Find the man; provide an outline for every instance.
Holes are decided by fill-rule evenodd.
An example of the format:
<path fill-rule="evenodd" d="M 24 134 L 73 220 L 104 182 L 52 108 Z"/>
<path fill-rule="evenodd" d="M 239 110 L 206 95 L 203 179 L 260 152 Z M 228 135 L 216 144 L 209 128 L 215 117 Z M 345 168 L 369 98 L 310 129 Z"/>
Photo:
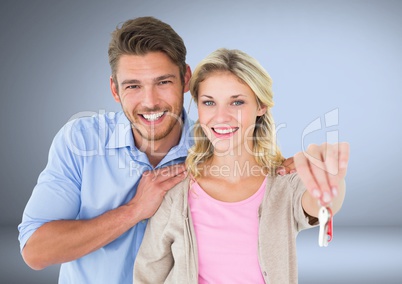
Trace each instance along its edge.
<path fill-rule="evenodd" d="M 22 222 L 19 226 L 19 241 L 24 260 L 32 269 L 42 269 L 53 264 L 62 263 L 59 279 L 59 283 L 132 283 L 133 264 L 145 230 L 147 219 L 153 215 L 158 208 L 166 192 L 185 177 L 185 169 L 182 163 L 185 159 L 189 148 L 192 144 L 191 123 L 183 110 L 183 94 L 188 91 L 191 74 L 190 67 L 185 63 L 186 49 L 182 39 L 169 25 L 150 17 L 145 17 L 127 21 L 113 32 L 108 52 L 112 73 L 110 80 L 111 89 L 114 99 L 121 104 L 123 112 L 113 113 L 78 119 L 68 123 L 57 134 L 50 149 L 48 164 L 39 177 L 38 182 L 25 209 Z"/>

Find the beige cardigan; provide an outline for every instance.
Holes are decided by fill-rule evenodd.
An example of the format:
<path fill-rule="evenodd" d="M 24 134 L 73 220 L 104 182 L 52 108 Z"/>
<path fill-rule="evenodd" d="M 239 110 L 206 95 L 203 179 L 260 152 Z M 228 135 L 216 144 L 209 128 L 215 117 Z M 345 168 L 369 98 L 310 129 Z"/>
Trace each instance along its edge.
<path fill-rule="evenodd" d="M 165 283 L 178 284 L 187 284 L 198 283 L 198 266 L 197 243 L 192 223 L 190 210 L 188 204 L 188 192 L 190 179 L 186 178 L 167 193 L 160 207 L 154 216 L 149 220 L 143 241 L 134 265 L 134 284 L 146 283 L 153 284 Z M 298 232 L 317 224 L 317 218 L 306 217 L 301 204 L 301 198 L 306 189 L 296 173 L 289 175 L 268 177 L 267 188 L 264 198 L 259 210 L 260 225 L 259 230 L 259 263 L 266 283 L 275 284 L 298 283 L 297 269 L 296 240 Z"/>

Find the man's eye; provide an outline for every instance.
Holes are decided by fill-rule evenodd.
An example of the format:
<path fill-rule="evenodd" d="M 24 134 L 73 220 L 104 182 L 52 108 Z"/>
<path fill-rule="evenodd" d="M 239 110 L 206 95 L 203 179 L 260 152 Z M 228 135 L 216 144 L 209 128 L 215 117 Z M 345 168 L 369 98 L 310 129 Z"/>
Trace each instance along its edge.
<path fill-rule="evenodd" d="M 167 80 L 163 80 L 165 81 L 161 81 L 160 80 L 159 85 L 165 85 L 171 83 L 171 81 Z"/>
<path fill-rule="evenodd" d="M 136 89 L 140 87 L 139 85 L 129 85 L 128 84 L 127 89 Z"/>

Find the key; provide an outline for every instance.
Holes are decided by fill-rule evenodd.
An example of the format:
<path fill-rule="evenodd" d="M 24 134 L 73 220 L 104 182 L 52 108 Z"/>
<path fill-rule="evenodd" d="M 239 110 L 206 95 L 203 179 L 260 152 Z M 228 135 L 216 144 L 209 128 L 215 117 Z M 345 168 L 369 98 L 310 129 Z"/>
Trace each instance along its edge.
<path fill-rule="evenodd" d="M 326 242 L 327 238 L 327 225 L 329 217 L 329 213 L 326 207 L 322 206 L 323 207 L 320 207 L 318 216 L 319 222 L 319 246 L 321 247 L 326 246 L 329 244 Z"/>
<path fill-rule="evenodd" d="M 324 206 L 323 206 L 321 207 L 320 207 L 318 216 L 320 228 L 319 229 L 319 246 L 322 247 L 327 247 L 329 242 L 332 240 L 332 213 L 331 209 Z"/>

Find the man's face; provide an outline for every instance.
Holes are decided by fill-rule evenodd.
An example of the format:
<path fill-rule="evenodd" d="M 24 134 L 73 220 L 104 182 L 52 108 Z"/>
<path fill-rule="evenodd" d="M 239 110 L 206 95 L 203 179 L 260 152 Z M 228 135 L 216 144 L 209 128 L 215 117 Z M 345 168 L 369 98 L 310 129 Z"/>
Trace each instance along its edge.
<path fill-rule="evenodd" d="M 186 73 L 184 87 L 180 78 L 179 67 L 172 62 L 167 55 L 161 52 L 152 52 L 142 56 L 134 55 L 123 55 L 119 60 L 116 73 L 117 86 L 111 78 L 111 87 L 113 95 L 116 101 L 121 103 L 122 108 L 125 114 L 132 124 L 134 136 L 137 142 L 146 140 L 151 141 L 158 141 L 162 139 L 175 139 L 178 137 L 170 137 L 180 135 L 181 127 L 181 114 L 183 106 L 183 94 L 188 91 L 188 84 L 191 74 L 189 66 Z"/>

